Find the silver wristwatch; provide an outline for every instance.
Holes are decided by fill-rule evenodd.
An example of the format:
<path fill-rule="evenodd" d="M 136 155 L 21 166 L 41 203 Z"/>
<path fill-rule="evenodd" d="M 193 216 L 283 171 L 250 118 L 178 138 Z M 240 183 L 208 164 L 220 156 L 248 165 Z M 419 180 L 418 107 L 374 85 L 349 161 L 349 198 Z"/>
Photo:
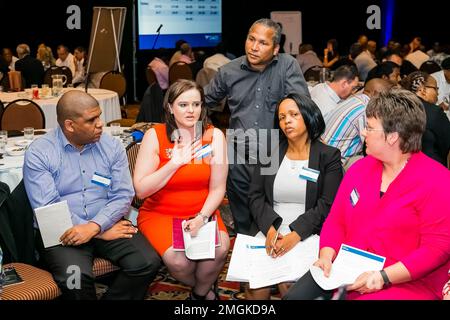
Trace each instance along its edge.
<path fill-rule="evenodd" d="M 196 214 L 198 215 L 196 216 L 201 216 L 204 225 L 208 223 L 209 219 L 209 217 L 201 212 L 200 212 Z"/>

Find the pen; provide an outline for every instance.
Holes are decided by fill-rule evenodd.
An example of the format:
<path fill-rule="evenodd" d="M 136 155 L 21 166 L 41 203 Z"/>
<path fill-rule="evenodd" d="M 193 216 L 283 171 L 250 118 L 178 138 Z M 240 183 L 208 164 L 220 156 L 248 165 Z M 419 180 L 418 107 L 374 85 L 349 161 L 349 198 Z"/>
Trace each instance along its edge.
<path fill-rule="evenodd" d="M 270 252 L 270 256 L 272 256 L 274 248 L 274 246 L 277 240 L 279 233 L 279 229 L 278 231 L 277 229 L 276 234 L 274 238 L 274 242 L 273 240 L 272 247 Z"/>
<path fill-rule="evenodd" d="M 247 248 L 254 249 L 264 249 L 267 247 L 263 245 L 247 245 Z"/>

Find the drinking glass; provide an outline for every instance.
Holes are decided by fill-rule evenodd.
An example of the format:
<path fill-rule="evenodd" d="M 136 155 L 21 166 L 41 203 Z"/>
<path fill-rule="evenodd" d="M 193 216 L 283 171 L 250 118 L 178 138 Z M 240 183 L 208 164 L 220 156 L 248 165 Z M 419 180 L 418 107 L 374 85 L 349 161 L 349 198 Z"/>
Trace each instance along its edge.
<path fill-rule="evenodd" d="M 39 99 L 39 89 L 37 84 L 33 84 L 32 86 L 31 84 L 32 98 L 33 99 Z"/>
<path fill-rule="evenodd" d="M 50 96 L 50 89 L 48 84 L 42 84 L 41 89 L 41 94 L 43 97 L 47 97 Z"/>
<path fill-rule="evenodd" d="M 32 127 L 25 127 L 24 130 L 24 139 L 32 141 L 34 138 L 34 128 Z"/>
<path fill-rule="evenodd" d="M 111 132 L 112 136 L 120 136 L 121 132 L 120 126 L 121 127 L 120 123 L 111 123 L 110 128 L 111 126 Z"/>
<path fill-rule="evenodd" d="M 7 140 L 8 134 L 6 130 L 0 130 L 0 154 L 4 154 L 6 151 Z"/>

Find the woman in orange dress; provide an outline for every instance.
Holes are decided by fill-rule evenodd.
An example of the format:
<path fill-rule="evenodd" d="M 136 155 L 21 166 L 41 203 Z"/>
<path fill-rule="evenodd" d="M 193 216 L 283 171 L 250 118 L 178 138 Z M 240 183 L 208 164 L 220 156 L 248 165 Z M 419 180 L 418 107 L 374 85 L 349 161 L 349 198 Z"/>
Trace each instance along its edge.
<path fill-rule="evenodd" d="M 194 82 L 187 80 L 179 80 L 170 86 L 165 96 L 164 103 L 165 124 L 158 124 L 146 132 L 137 158 L 133 180 L 137 196 L 146 199 L 139 211 L 138 220 L 138 227 L 158 252 L 174 278 L 192 287 L 191 299 L 218 299 L 218 295 L 212 288 L 225 263 L 229 247 L 229 238 L 224 224 L 217 209 L 225 196 L 227 169 L 226 143 L 223 132 L 207 124 L 203 89 Z M 191 260 L 187 258 L 184 251 L 174 251 L 172 245 L 172 231 L 174 218 L 188 220 L 183 226 L 194 237 L 207 221 L 213 217 L 218 223 L 220 245 L 215 248 L 215 259 Z M 200 147 L 211 146 L 210 152 L 202 155 Z"/>

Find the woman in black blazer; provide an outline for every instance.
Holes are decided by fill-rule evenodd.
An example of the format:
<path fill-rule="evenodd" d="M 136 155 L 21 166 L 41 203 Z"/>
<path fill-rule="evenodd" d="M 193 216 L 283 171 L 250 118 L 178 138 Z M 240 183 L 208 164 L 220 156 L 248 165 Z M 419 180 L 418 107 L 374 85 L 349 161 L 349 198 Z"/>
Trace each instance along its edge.
<path fill-rule="evenodd" d="M 291 94 L 279 102 L 276 110 L 274 127 L 279 129 L 280 141 L 278 152 L 274 152 L 270 163 L 264 166 L 260 166 L 255 169 L 249 192 L 249 206 L 255 222 L 258 228 L 266 237 L 266 250 L 268 255 L 272 254 L 273 258 L 281 256 L 293 248 L 296 244 L 314 234 L 319 234 L 323 223 L 327 216 L 343 176 L 340 151 L 319 141 L 320 137 L 325 129 L 325 125 L 321 112 L 315 103 L 308 97 L 295 94 Z M 247 299 L 268 299 L 270 294 L 270 287 L 258 289 L 247 289 Z M 281 294 L 285 293 L 289 286 L 285 283 L 280 283 L 279 287 Z M 273 166 L 277 169 L 274 173 Z M 272 168 L 271 172 L 266 169 Z"/>

